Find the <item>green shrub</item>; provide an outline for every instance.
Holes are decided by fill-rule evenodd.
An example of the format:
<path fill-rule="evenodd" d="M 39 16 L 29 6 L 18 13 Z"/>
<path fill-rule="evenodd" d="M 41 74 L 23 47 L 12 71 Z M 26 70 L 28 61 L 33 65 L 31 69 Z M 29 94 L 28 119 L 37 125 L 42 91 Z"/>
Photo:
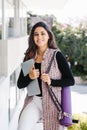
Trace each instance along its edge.
<path fill-rule="evenodd" d="M 68 130 L 81 130 L 79 124 L 73 124 L 72 126 L 68 127 Z"/>
<path fill-rule="evenodd" d="M 87 130 L 87 122 L 84 122 L 80 123 L 80 126 L 81 130 Z"/>
<path fill-rule="evenodd" d="M 73 114 L 73 118 L 76 119 L 80 120 L 79 121 L 77 124 L 73 123 L 72 126 L 68 127 L 68 130 L 87 130 L 87 114 L 81 113 L 79 114 Z"/>

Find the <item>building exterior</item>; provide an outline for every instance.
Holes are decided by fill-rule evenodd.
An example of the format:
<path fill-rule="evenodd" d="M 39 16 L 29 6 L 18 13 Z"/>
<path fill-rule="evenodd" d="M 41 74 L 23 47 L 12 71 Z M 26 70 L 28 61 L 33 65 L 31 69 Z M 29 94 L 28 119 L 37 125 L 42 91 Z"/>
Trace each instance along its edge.
<path fill-rule="evenodd" d="M 26 92 L 18 89 L 16 83 L 19 73 L 20 69 L 20 65 L 23 59 L 25 50 L 26 50 L 27 46 L 27 38 L 28 40 L 27 31 L 27 10 L 26 2 L 22 0 L 0 0 L 0 129 L 5 130 L 16 130 L 18 118 L 18 115 L 20 111 L 20 108 L 22 105 L 20 101 L 22 100 L 25 95 Z"/>

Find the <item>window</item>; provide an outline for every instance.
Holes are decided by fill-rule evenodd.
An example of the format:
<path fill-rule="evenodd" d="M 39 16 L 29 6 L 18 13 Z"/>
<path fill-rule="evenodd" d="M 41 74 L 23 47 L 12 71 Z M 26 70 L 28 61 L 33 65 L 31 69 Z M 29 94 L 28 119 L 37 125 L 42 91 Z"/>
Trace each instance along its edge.
<path fill-rule="evenodd" d="M 9 117 L 9 121 L 11 121 L 11 119 L 14 113 L 14 109 L 15 110 L 18 103 L 21 95 L 23 91 L 23 89 L 21 90 L 20 91 L 17 87 L 17 81 L 19 73 L 20 68 L 16 69 L 10 76 L 10 80 L 9 93 L 9 100 L 8 104 L 9 108 L 8 107 Z"/>
<path fill-rule="evenodd" d="M 20 15 L 19 13 L 20 17 L 20 35 L 23 36 L 27 35 L 27 14 L 26 7 L 21 1 L 20 6 Z"/>
<path fill-rule="evenodd" d="M 13 0 L 7 0 L 5 6 L 6 6 L 5 9 L 5 14 L 6 26 L 5 24 L 6 28 L 6 36 L 7 38 L 15 36 L 14 35 L 14 9 Z"/>

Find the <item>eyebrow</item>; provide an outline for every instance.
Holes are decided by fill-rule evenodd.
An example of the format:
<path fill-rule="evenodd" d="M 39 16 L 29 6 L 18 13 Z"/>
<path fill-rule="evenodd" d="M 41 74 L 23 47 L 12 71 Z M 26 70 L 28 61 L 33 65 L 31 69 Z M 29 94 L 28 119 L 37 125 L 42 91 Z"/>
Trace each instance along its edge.
<path fill-rule="evenodd" d="M 43 32 L 45 33 L 45 31 L 41 31 L 40 33 L 44 33 Z M 33 33 L 37 33 L 39 32 L 35 32 Z"/>

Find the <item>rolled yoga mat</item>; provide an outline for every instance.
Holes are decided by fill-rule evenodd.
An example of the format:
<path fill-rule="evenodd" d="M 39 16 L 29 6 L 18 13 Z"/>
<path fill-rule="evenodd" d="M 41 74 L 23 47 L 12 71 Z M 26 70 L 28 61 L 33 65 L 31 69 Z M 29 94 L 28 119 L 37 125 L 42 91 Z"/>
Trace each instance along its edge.
<path fill-rule="evenodd" d="M 72 125 L 72 112 L 71 99 L 71 88 L 69 87 L 65 87 L 62 89 L 61 96 L 61 103 L 62 109 L 64 113 L 63 119 L 60 120 L 60 124 L 66 126 L 67 126 L 67 127 Z"/>

